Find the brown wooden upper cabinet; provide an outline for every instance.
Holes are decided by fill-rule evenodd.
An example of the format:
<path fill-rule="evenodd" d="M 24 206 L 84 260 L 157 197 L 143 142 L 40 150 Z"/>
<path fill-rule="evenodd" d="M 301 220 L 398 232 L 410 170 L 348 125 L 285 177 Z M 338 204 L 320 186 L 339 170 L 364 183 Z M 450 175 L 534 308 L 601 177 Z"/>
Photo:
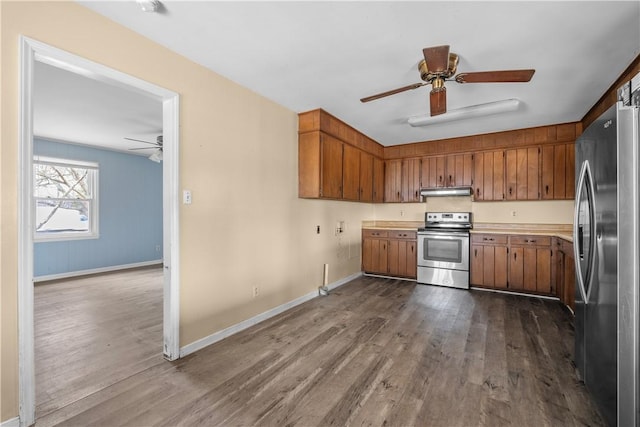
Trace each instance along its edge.
<path fill-rule="evenodd" d="M 384 202 L 402 202 L 402 160 L 386 160 L 385 163 L 384 196 Z"/>
<path fill-rule="evenodd" d="M 298 184 L 299 198 L 317 198 L 369 202 L 382 202 L 384 183 L 383 147 L 379 144 L 322 110 L 314 110 L 299 114 L 298 159 L 298 170 L 299 180 Z"/>
<path fill-rule="evenodd" d="M 472 153 L 464 153 L 462 154 L 453 154 L 442 156 L 430 156 L 421 158 L 420 179 L 420 188 L 432 188 L 447 187 L 468 186 L 472 185 L 473 157 Z"/>
<path fill-rule="evenodd" d="M 378 203 L 385 202 L 421 202 L 420 188 L 472 186 L 475 201 L 573 199 L 575 195 L 574 183 L 575 165 L 574 141 L 581 131 L 580 123 L 569 123 L 440 140 L 384 147 L 321 109 L 299 114 L 299 198 L 321 198 Z"/>
<path fill-rule="evenodd" d="M 541 198 L 546 200 L 557 199 L 573 199 L 575 195 L 574 175 L 575 173 L 575 143 L 565 143 L 567 144 L 548 145 L 541 148 L 541 156 L 542 168 L 541 177 L 542 181 L 541 188 Z"/>
<path fill-rule="evenodd" d="M 420 191 L 420 158 L 409 158 L 402 161 L 402 177 L 401 181 L 402 197 L 403 202 L 421 202 Z"/>
<path fill-rule="evenodd" d="M 540 198 L 539 183 L 539 162 L 540 148 L 536 146 L 516 149 L 505 150 L 505 165 L 506 177 L 505 200 L 537 200 Z"/>
<path fill-rule="evenodd" d="M 343 143 L 337 139 L 321 132 L 310 132 L 299 136 L 299 197 L 342 199 L 343 173 L 342 165 L 343 161 Z"/>
<path fill-rule="evenodd" d="M 373 156 L 373 202 L 378 203 L 384 202 L 384 194 L 385 176 L 384 161 Z"/>
<path fill-rule="evenodd" d="M 473 168 L 474 174 L 473 183 L 474 199 L 488 201 L 501 200 L 505 200 L 504 189 L 505 175 L 504 150 L 496 150 L 498 151 L 478 152 L 473 154 L 473 159 L 474 163 Z"/>

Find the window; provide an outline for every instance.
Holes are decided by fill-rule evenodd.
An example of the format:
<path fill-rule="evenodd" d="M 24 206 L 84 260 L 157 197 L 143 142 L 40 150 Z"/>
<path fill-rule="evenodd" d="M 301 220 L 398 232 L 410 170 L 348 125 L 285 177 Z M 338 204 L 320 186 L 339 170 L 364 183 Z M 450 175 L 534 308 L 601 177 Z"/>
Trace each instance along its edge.
<path fill-rule="evenodd" d="M 34 159 L 34 204 L 35 208 L 34 239 L 39 241 L 98 238 L 98 199 L 97 195 L 98 169 L 98 163 L 85 162 L 37 156 Z"/>

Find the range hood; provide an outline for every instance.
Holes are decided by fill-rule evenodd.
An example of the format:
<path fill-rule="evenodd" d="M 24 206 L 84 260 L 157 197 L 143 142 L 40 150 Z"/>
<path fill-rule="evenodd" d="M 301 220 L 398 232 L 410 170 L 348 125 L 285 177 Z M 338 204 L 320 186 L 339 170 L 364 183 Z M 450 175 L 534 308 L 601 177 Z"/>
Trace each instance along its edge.
<path fill-rule="evenodd" d="M 471 187 L 443 187 L 441 188 L 429 188 L 421 189 L 420 195 L 424 197 L 445 196 L 469 196 L 473 193 Z"/>

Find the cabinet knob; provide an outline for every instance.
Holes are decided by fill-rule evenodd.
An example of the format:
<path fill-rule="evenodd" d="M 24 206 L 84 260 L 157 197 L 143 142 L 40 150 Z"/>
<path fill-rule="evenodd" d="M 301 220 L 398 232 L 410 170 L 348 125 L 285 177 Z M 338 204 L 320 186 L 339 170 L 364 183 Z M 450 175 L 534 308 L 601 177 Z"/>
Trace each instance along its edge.
<path fill-rule="evenodd" d="M 549 187 L 547 184 L 545 187 L 545 191 L 548 196 L 549 193 Z"/>

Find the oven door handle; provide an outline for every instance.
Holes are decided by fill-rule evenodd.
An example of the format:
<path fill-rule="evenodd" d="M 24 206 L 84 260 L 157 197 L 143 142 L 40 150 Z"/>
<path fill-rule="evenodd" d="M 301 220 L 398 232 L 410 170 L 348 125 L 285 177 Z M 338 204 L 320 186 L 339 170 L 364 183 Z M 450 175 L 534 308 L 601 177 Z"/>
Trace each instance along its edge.
<path fill-rule="evenodd" d="M 466 233 L 444 232 L 430 231 L 428 232 L 419 232 L 418 234 L 419 236 L 432 237 L 436 239 L 440 239 L 445 240 L 461 238 L 468 238 L 470 234 Z"/>

